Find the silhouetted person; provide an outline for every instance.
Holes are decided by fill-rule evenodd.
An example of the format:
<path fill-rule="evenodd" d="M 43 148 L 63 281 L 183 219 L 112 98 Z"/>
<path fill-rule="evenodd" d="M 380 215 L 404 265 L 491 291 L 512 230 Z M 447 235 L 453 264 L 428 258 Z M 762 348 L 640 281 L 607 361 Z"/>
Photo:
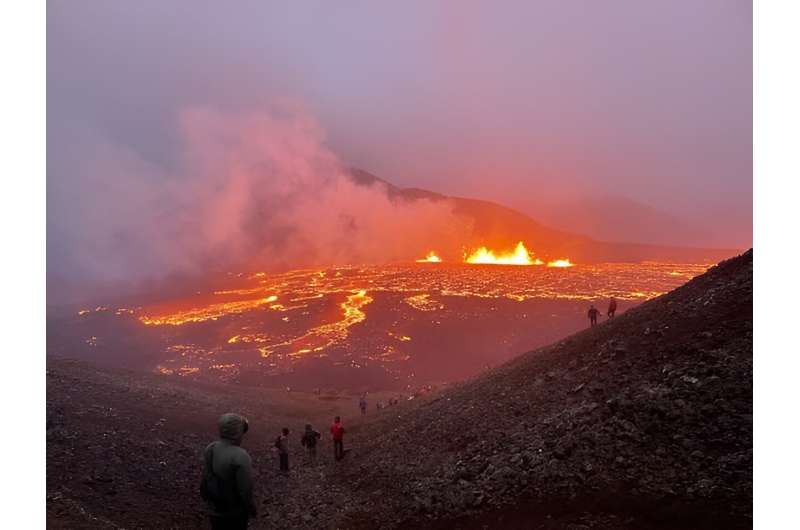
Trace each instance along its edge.
<path fill-rule="evenodd" d="M 289 472 L 289 452 L 288 441 L 289 429 L 284 427 L 281 434 L 275 439 L 275 448 L 277 449 L 279 458 L 279 468 L 280 472 L 285 474 Z"/>
<path fill-rule="evenodd" d="M 343 443 L 343 436 L 345 431 L 341 423 L 341 417 L 336 416 L 333 424 L 330 429 L 334 447 L 334 456 L 336 460 L 341 460 L 344 454 Z"/>
<path fill-rule="evenodd" d="M 607 315 L 609 319 L 614 318 L 616 310 L 617 310 L 617 302 L 615 298 L 611 296 L 609 303 Z"/>
<path fill-rule="evenodd" d="M 209 444 L 204 451 L 204 463 L 203 476 L 200 488 L 201 495 L 207 504 L 213 530 L 247 529 L 248 519 L 257 515 L 252 493 L 253 488 L 250 456 L 240 445 L 244 435 L 248 430 L 248 422 L 244 417 L 233 413 L 226 413 L 219 418 L 218 423 L 220 440 Z"/>
<path fill-rule="evenodd" d="M 593 303 L 587 313 L 590 320 L 590 327 L 594 327 L 597 323 L 597 319 L 600 313 L 600 311 L 594 307 Z"/>
<path fill-rule="evenodd" d="M 359 407 L 362 415 L 366 414 L 367 407 L 367 403 L 365 395 L 362 395 L 359 401 Z"/>
<path fill-rule="evenodd" d="M 321 436 L 319 432 L 313 429 L 312 425 L 306 424 L 305 430 L 301 439 L 301 445 L 306 448 L 309 461 L 312 465 L 315 465 L 317 460 L 316 455 L 316 450 L 317 442 Z"/>

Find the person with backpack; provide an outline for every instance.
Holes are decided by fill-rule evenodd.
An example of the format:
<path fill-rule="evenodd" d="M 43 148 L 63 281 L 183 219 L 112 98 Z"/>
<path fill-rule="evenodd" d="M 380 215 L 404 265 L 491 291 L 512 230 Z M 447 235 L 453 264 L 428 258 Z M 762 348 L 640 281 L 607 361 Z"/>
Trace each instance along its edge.
<path fill-rule="evenodd" d="M 256 507 L 253 500 L 252 465 L 251 459 L 246 450 L 241 447 L 242 440 L 249 427 L 247 419 L 238 414 L 226 413 L 218 419 L 219 440 L 208 445 L 204 452 L 204 462 L 203 473 L 200 489 L 201 496 L 207 504 L 212 530 L 235 530 L 246 529 L 249 519 L 256 517 Z"/>
<path fill-rule="evenodd" d="M 594 327 L 597 323 L 597 319 L 600 314 L 600 311 L 592 304 L 591 304 L 587 314 L 588 314 L 588 318 L 590 319 L 590 327 Z"/>
<path fill-rule="evenodd" d="M 343 442 L 343 436 L 345 431 L 342 425 L 340 416 L 336 416 L 333 424 L 330 429 L 334 447 L 334 456 L 337 461 L 342 459 L 344 455 Z"/>
<path fill-rule="evenodd" d="M 284 427 L 281 434 L 275 440 L 274 446 L 277 450 L 279 458 L 279 471 L 284 474 L 288 474 L 289 470 L 289 452 L 288 442 L 289 428 Z"/>
<path fill-rule="evenodd" d="M 309 463 L 312 465 L 317 465 L 316 449 L 317 441 L 320 439 L 321 435 L 318 431 L 314 430 L 311 424 L 306 424 L 304 433 L 301 439 L 301 445 L 306 448 Z"/>

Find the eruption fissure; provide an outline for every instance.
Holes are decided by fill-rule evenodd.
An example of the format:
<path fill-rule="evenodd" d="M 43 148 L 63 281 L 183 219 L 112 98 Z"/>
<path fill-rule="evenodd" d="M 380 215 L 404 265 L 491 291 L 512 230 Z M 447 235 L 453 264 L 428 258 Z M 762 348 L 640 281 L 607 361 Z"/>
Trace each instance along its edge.
<path fill-rule="evenodd" d="M 575 265 L 567 258 L 558 259 L 546 262 L 540 259 L 535 257 L 533 252 L 528 250 L 522 241 L 519 241 L 513 250 L 504 252 L 492 250 L 485 246 L 481 246 L 469 254 L 464 254 L 463 263 L 483 265 L 511 265 L 520 266 L 543 265 L 555 268 L 567 268 Z M 416 262 L 421 263 L 439 263 L 443 260 L 437 255 L 435 251 L 430 251 L 425 258 L 417 259 Z"/>

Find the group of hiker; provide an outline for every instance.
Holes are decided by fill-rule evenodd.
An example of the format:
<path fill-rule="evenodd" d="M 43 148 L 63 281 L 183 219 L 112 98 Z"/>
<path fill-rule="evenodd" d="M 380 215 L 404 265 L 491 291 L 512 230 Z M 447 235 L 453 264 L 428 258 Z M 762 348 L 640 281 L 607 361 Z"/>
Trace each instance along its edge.
<path fill-rule="evenodd" d="M 587 315 L 590 321 L 590 327 L 594 327 L 597 323 L 598 318 L 601 313 L 594 305 L 595 304 L 590 304 L 590 307 L 588 311 Z M 607 315 L 609 319 L 613 319 L 615 315 L 617 308 L 617 301 L 614 297 L 610 297 L 609 303 L 607 311 Z"/>
<path fill-rule="evenodd" d="M 227 413 L 218 418 L 219 440 L 205 447 L 203 476 L 200 488 L 201 495 L 209 506 L 212 529 L 246 529 L 249 519 L 256 516 L 256 507 L 253 500 L 252 463 L 250 456 L 240 445 L 249 427 L 248 420 L 239 414 Z M 311 424 L 307 424 L 299 441 L 306 452 L 309 465 L 317 465 L 317 444 L 322 434 L 315 430 Z M 279 472 L 286 476 L 289 472 L 289 429 L 284 427 L 274 442 L 274 450 L 278 453 Z M 334 452 L 334 459 L 339 462 L 344 456 L 343 440 L 345 431 L 340 417 L 336 416 L 330 428 L 330 434 Z M 588 313 L 591 328 L 596 325 L 601 312 L 591 303 Z M 612 297 L 608 302 L 607 317 L 613 319 L 617 309 L 617 300 Z M 359 400 L 359 408 L 363 416 L 367 410 L 367 402 L 365 393 Z M 389 405 L 398 404 L 399 400 L 390 399 Z M 383 402 L 377 402 L 378 410 L 385 406 Z"/>
<path fill-rule="evenodd" d="M 241 447 L 242 440 L 250 428 L 247 419 L 236 413 L 225 413 L 218 419 L 219 440 L 208 445 L 204 452 L 204 464 L 200 492 L 208 506 L 212 530 L 243 529 L 247 527 L 248 520 L 255 517 L 257 512 L 253 498 L 252 461 L 247 451 Z M 308 464 L 317 465 L 317 443 L 321 437 L 321 433 L 315 430 L 311 424 L 306 424 L 300 443 L 305 448 Z M 279 467 L 280 473 L 286 475 L 289 471 L 289 429 L 284 427 L 274 443 L 274 449 L 278 454 Z M 330 428 L 335 460 L 341 460 L 344 455 L 343 439 L 345 431 L 340 417 L 336 416 Z"/>

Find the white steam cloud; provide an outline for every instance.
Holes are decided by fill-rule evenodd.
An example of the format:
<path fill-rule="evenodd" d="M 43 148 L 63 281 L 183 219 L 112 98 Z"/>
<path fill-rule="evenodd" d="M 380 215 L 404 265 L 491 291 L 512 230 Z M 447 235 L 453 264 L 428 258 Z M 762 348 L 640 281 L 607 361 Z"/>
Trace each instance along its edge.
<path fill-rule="evenodd" d="M 470 220 L 453 214 L 449 201 L 408 200 L 390 196 L 382 183 L 367 186 L 354 183 L 342 162 L 325 145 L 325 134 L 318 124 L 298 103 L 283 101 L 265 110 L 243 113 L 227 113 L 207 108 L 188 109 L 181 114 L 178 129 L 179 145 L 171 163 L 155 164 L 128 148 L 88 134 L 64 140 L 69 153 L 58 161 L 70 167 L 48 167 L 48 262 L 49 298 L 58 299 L 61 285 L 89 289 L 91 285 L 132 284 L 183 273 L 197 274 L 226 267 L 260 268 L 270 270 L 316 265 L 377 263 L 414 259 L 433 247 L 446 254 L 456 254 L 472 229 Z"/>

